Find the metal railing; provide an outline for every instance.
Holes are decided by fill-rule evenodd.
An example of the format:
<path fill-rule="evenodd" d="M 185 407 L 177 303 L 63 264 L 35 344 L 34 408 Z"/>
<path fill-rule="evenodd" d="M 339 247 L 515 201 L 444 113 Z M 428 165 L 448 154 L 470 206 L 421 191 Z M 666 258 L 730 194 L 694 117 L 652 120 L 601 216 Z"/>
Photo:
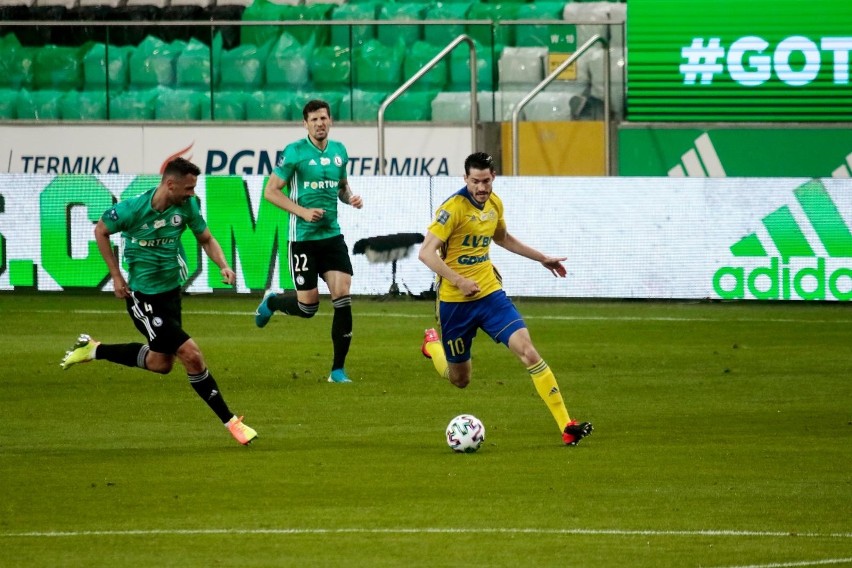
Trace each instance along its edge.
<path fill-rule="evenodd" d="M 531 100 L 554 80 L 566 69 L 578 60 L 580 56 L 590 49 L 595 43 L 600 42 L 604 44 L 604 138 L 606 175 L 610 175 L 611 167 L 610 131 L 611 127 L 610 104 L 610 57 L 607 40 L 596 33 L 581 46 L 567 59 L 563 62 L 515 105 L 512 114 L 511 128 L 512 134 L 512 176 L 519 176 L 519 132 L 518 124 L 521 111 Z"/>
<path fill-rule="evenodd" d="M 463 33 L 457 37 L 444 48 L 402 85 L 387 97 L 378 109 L 377 118 L 378 141 L 379 175 L 386 175 L 385 143 L 384 128 L 384 115 L 388 107 L 417 81 L 432 69 L 456 47 L 463 42 L 467 43 L 469 48 L 470 90 L 470 117 L 471 139 L 471 151 L 475 151 L 476 146 L 478 114 L 477 93 L 477 65 L 475 45 L 473 39 Z"/>

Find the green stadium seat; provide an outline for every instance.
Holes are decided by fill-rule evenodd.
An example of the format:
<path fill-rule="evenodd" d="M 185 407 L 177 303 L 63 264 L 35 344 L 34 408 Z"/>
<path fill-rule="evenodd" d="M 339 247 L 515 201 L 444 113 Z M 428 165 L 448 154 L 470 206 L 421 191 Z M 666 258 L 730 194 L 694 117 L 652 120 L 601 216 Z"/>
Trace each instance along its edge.
<path fill-rule="evenodd" d="M 130 57 L 135 49 L 130 46 L 122 46 L 106 45 L 102 43 L 95 43 L 83 57 L 83 88 L 97 90 L 106 88 L 107 73 L 109 73 L 109 90 L 114 91 L 123 91 L 128 87 L 129 78 Z M 105 63 L 109 57 L 109 64 Z"/>
<path fill-rule="evenodd" d="M 352 84 L 352 50 L 347 47 L 332 47 L 322 46 L 314 49 L 309 65 L 312 83 L 315 88 L 323 90 L 334 89 L 350 89 Z"/>
<path fill-rule="evenodd" d="M 123 92 L 114 97 L 110 100 L 109 115 L 110 120 L 145 121 L 151 121 L 155 118 L 154 109 L 155 102 L 158 96 L 158 89 L 147 89 L 145 90 Z"/>
<path fill-rule="evenodd" d="M 331 37 L 330 41 L 332 46 L 348 46 L 352 47 L 359 46 L 366 42 L 377 37 L 376 24 L 346 26 L 340 25 L 331 26 Z M 363 3 L 356 3 L 350 2 L 337 7 L 332 12 L 331 21 L 377 20 L 380 4 L 371 0 Z"/>
<path fill-rule="evenodd" d="M 379 25 L 376 38 L 386 45 L 394 46 L 400 43 L 411 45 L 417 41 L 421 40 L 423 35 L 423 24 L 405 24 L 395 23 L 391 25 Z M 424 19 L 427 8 L 425 4 L 407 2 L 401 3 L 388 2 L 380 7 L 379 14 L 379 20 L 391 20 L 395 22 L 406 21 L 420 21 Z"/>
<path fill-rule="evenodd" d="M 0 87 L 15 89 L 32 88 L 33 82 L 33 59 L 38 48 L 23 47 L 14 34 L 9 34 L 0 38 Z"/>
<path fill-rule="evenodd" d="M 180 121 L 209 119 L 210 115 L 209 108 L 209 94 L 190 90 L 161 88 L 155 102 L 155 120 Z"/>
<path fill-rule="evenodd" d="M 176 84 L 179 88 L 200 89 L 210 90 L 212 77 L 211 70 L 211 47 L 192 37 L 189 42 L 176 59 L 175 68 Z M 214 65 L 219 65 L 221 53 L 221 40 L 219 40 L 219 49 L 213 48 L 212 60 Z"/>
<path fill-rule="evenodd" d="M 495 22 L 495 43 L 503 45 L 514 45 L 514 26 L 500 25 L 500 20 L 516 20 L 521 5 L 516 3 L 474 3 L 468 13 L 468 20 L 491 20 Z M 473 39 L 485 45 L 492 45 L 492 26 L 468 25 L 467 32 Z"/>
<path fill-rule="evenodd" d="M 402 62 L 405 50 L 405 44 L 398 44 L 393 47 L 387 46 L 376 40 L 367 41 L 363 46 L 356 49 L 354 61 L 355 65 L 354 74 L 354 82 L 358 88 L 368 91 L 393 91 L 403 83 L 402 72 Z"/>
<path fill-rule="evenodd" d="M 449 24 L 433 25 L 423 24 L 423 30 L 424 40 L 429 43 L 443 47 L 447 45 L 457 37 L 466 33 L 466 28 L 465 24 Z M 425 20 L 465 20 L 471 6 L 470 2 L 459 3 L 438 3 L 429 8 L 425 15 Z"/>
<path fill-rule="evenodd" d="M 311 43 L 315 45 L 328 45 L 331 37 L 330 26 L 323 26 L 303 25 L 285 27 L 284 31 L 292 35 L 299 42 L 304 45 Z M 331 19 L 332 10 L 335 6 L 332 4 L 319 3 L 301 6 L 297 6 L 292 15 L 291 19 L 297 21 L 326 21 Z"/>
<path fill-rule="evenodd" d="M 529 25 L 520 25 L 515 27 L 515 46 L 522 47 L 550 47 L 552 34 L 565 34 L 574 30 L 574 26 L 569 24 L 553 24 Z M 521 20 L 561 20 L 564 2 L 537 2 L 521 5 L 518 11 L 517 18 Z"/>
<path fill-rule="evenodd" d="M 403 67 L 403 78 L 407 80 L 412 77 L 438 54 L 442 48 L 424 41 L 419 41 L 411 45 L 405 56 Z M 428 90 L 439 91 L 444 89 L 448 82 L 448 58 L 444 58 L 437 63 L 435 67 L 410 87 L 415 90 Z"/>
<path fill-rule="evenodd" d="M 431 112 L 432 106 L 432 101 L 438 94 L 433 91 L 407 91 L 387 107 L 385 114 L 385 120 L 390 121 L 430 121 L 432 116 Z"/>
<path fill-rule="evenodd" d="M 63 91 L 51 90 L 33 91 L 21 90 L 16 102 L 16 113 L 18 119 L 33 120 L 59 120 L 61 116 L 59 102 L 64 93 Z"/>
<path fill-rule="evenodd" d="M 377 118 L 379 108 L 388 95 L 388 91 L 369 91 L 355 88 L 350 92 L 344 94 L 341 102 L 340 111 L 340 121 L 367 122 L 375 122 Z"/>
<path fill-rule="evenodd" d="M 246 101 L 248 96 L 245 92 L 231 91 L 221 91 L 214 93 L 213 97 L 214 105 L 214 117 L 215 121 L 242 121 L 246 120 Z"/>
<path fill-rule="evenodd" d="M 265 0 L 256 0 L 247 7 L 242 15 L 242 21 L 284 21 L 297 19 L 297 10 L 296 6 L 278 4 Z M 276 40 L 281 33 L 281 29 L 277 26 L 272 25 L 268 26 L 242 26 L 240 32 L 240 44 L 262 45 L 271 40 Z"/>
<path fill-rule="evenodd" d="M 265 83 L 266 63 L 272 42 L 260 47 L 250 44 L 245 44 L 222 52 L 219 70 L 221 75 L 219 83 L 224 89 L 240 89 L 251 91 L 261 87 Z"/>
<path fill-rule="evenodd" d="M 0 120 L 12 120 L 17 118 L 17 106 L 18 90 L 0 89 Z"/>
<path fill-rule="evenodd" d="M 184 42 L 178 41 L 168 44 L 153 36 L 147 36 L 136 48 L 130 58 L 130 86 L 135 89 L 148 89 L 158 86 L 173 86 L 176 80 L 175 75 L 175 61 L 186 46 Z"/>
<path fill-rule="evenodd" d="M 100 120 L 106 120 L 107 116 L 107 96 L 105 91 L 69 91 L 60 99 L 60 113 L 62 120 L 85 120 L 89 121 Z"/>
<path fill-rule="evenodd" d="M 457 90 L 468 91 L 470 87 L 470 51 L 466 43 L 455 47 L 450 56 L 450 90 Z M 476 53 L 477 79 L 477 89 L 482 90 L 494 90 L 495 82 L 493 75 L 495 67 L 493 63 L 495 55 L 498 59 L 503 47 L 498 46 L 494 51 L 480 43 L 474 41 Z"/>
<path fill-rule="evenodd" d="M 288 33 L 282 33 L 278 40 L 272 47 L 266 61 L 266 84 L 274 89 L 301 88 L 309 85 L 309 58 L 313 48 L 309 46 L 303 46 Z"/>
<path fill-rule="evenodd" d="M 36 89 L 58 89 L 63 90 L 78 89 L 82 86 L 83 76 L 82 56 L 86 48 L 74 47 L 64 47 L 53 45 L 47 45 L 36 50 L 33 61 L 33 84 Z"/>
<path fill-rule="evenodd" d="M 295 97 L 295 93 L 288 91 L 258 91 L 249 95 L 246 100 L 246 119 L 250 121 L 270 121 L 281 122 L 295 120 L 291 113 L 291 109 L 292 103 Z"/>

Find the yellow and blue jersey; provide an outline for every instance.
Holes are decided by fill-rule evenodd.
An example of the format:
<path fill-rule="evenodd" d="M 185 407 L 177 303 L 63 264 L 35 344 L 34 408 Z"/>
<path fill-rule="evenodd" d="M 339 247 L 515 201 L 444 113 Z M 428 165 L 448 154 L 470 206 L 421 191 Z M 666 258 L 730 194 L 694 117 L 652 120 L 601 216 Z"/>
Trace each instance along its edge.
<path fill-rule="evenodd" d="M 498 229 L 506 230 L 502 201 L 493 192 L 485 204 L 481 205 L 475 202 L 469 195 L 468 190 L 464 187 L 449 198 L 439 207 L 428 230 L 444 242 L 441 253 L 446 264 L 461 276 L 476 281 L 481 291 L 475 296 L 467 297 L 452 283 L 445 281 L 439 282 L 438 299 L 445 302 L 466 302 L 480 299 L 502 288 L 499 277 L 490 259 L 490 246 L 492 238 Z"/>

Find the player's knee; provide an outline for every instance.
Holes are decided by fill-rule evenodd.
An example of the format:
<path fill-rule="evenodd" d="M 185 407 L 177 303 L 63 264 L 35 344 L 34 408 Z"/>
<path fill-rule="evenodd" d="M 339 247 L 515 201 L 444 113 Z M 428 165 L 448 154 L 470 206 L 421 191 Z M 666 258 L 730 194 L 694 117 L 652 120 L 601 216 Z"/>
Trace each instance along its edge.
<path fill-rule="evenodd" d="M 461 389 L 467 387 L 470 381 L 470 376 L 466 374 L 458 374 L 450 373 L 449 379 L 452 384 L 457 387 Z"/>
<path fill-rule="evenodd" d="M 525 366 L 529 366 L 534 364 L 541 360 L 541 357 L 533 345 L 530 343 L 525 345 L 518 354 L 519 357 Z"/>
<path fill-rule="evenodd" d="M 165 359 L 158 358 L 146 361 L 146 366 L 147 370 L 155 373 L 164 375 L 170 373 L 173 367 L 173 359 Z"/>
<path fill-rule="evenodd" d="M 303 318 L 309 319 L 315 316 L 319 309 L 319 303 L 306 304 L 306 303 L 299 302 L 298 305 L 299 310 L 298 315 Z"/>

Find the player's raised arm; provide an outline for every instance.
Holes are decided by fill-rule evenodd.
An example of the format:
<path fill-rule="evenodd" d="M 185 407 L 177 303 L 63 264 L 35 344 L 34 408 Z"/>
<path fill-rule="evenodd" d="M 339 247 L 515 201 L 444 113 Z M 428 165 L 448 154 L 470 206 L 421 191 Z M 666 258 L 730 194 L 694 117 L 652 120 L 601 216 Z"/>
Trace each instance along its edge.
<path fill-rule="evenodd" d="M 525 244 L 512 235 L 504 228 L 496 230 L 492 241 L 505 249 L 511 252 L 541 263 L 546 268 L 555 276 L 562 277 L 566 277 L 567 271 L 562 262 L 568 259 L 565 257 L 555 257 L 549 256 Z"/>

